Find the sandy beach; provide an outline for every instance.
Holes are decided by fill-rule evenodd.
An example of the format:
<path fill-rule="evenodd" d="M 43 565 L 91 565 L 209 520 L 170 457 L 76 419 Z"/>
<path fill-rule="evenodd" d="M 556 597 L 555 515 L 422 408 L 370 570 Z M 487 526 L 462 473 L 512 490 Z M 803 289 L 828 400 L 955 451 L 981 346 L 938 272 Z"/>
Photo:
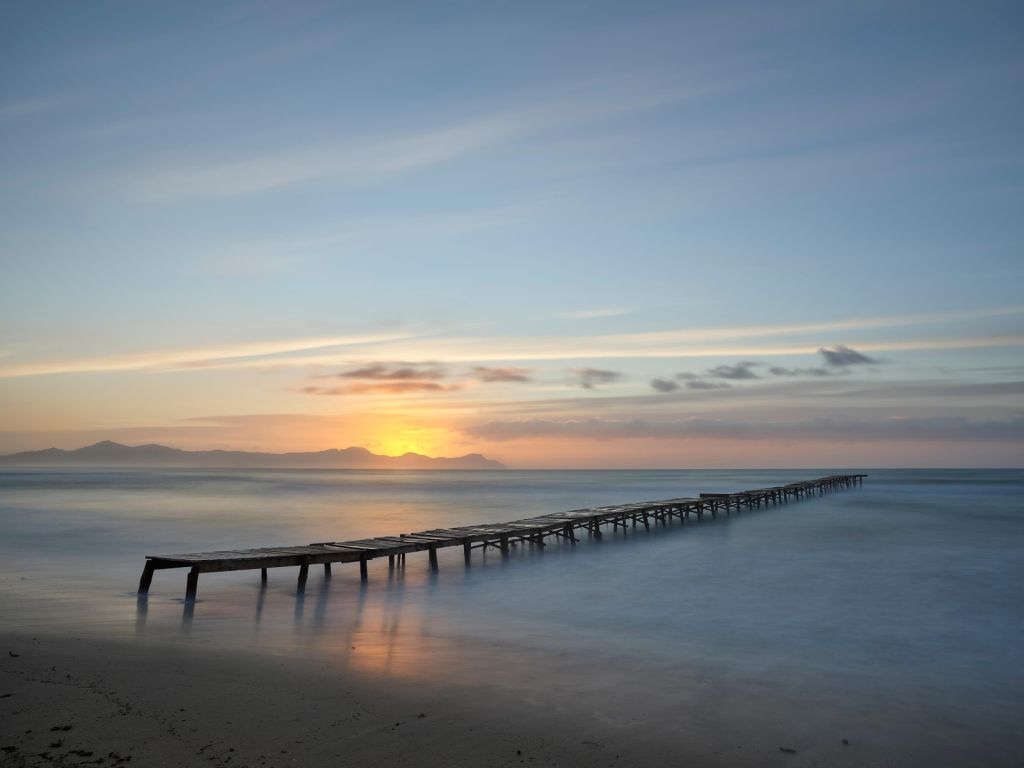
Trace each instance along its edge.
<path fill-rule="evenodd" d="M 784 692 L 763 691 L 759 697 L 705 696 L 696 708 L 685 692 L 652 691 L 651 700 L 613 696 L 579 697 L 525 696 L 480 685 L 418 685 L 357 674 L 326 661 L 264 656 L 218 648 L 188 647 L 173 643 L 100 641 L 86 638 L 6 634 L 3 639 L 0 715 L 3 766 L 95 765 L 186 766 L 420 765 L 425 766 L 638 766 L 681 765 L 764 766 L 967 765 L 976 756 L 988 765 L 1015 764 L 1010 745 L 958 739 L 956 729 L 908 729 L 905 723 L 887 724 L 894 711 L 844 712 L 822 703 L 788 701 Z"/>
<path fill-rule="evenodd" d="M 587 711 L 587 703 L 566 709 L 459 686 L 413 686 L 343 673 L 329 664 L 297 661 L 293 658 L 270 659 L 218 649 L 186 648 L 176 645 L 103 642 L 67 637 L 5 636 L 1 690 L 3 766 L 85 765 L 216 766 L 394 765 L 464 766 L 575 765 L 657 765 L 666 761 L 711 756 L 712 745 L 698 741 L 678 742 L 677 729 L 605 723 Z M 749 747 L 746 755 L 713 755 L 718 764 L 789 764 L 776 747 Z"/>

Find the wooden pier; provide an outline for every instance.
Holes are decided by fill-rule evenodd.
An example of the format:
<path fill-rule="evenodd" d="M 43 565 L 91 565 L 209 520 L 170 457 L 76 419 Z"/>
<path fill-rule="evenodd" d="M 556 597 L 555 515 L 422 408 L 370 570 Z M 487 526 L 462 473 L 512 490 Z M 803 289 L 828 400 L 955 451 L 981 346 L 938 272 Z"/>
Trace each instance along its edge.
<path fill-rule="evenodd" d="M 195 601 L 199 574 L 204 573 L 260 569 L 262 581 L 266 581 L 268 568 L 298 567 L 298 591 L 304 590 L 310 566 L 323 565 L 326 577 L 330 576 L 332 563 L 359 563 L 361 579 L 367 581 L 369 560 L 388 557 L 389 566 L 404 565 L 406 554 L 427 551 L 431 568 L 437 569 L 437 549 L 462 546 L 467 564 L 473 549 L 493 547 L 506 553 L 513 544 L 524 542 L 543 547 L 547 537 L 554 536 L 575 544 L 578 530 L 600 537 L 602 526 L 623 527 L 641 525 L 649 528 L 652 522 L 667 523 L 676 518 L 683 522 L 692 517 L 702 520 L 705 514 L 717 515 L 825 494 L 862 485 L 864 474 L 826 476 L 818 479 L 732 493 L 702 493 L 696 498 L 678 498 L 572 510 L 502 523 L 473 525 L 342 542 L 321 542 L 308 545 L 147 556 L 138 592 L 147 595 L 155 570 L 189 568 L 185 600 Z"/>

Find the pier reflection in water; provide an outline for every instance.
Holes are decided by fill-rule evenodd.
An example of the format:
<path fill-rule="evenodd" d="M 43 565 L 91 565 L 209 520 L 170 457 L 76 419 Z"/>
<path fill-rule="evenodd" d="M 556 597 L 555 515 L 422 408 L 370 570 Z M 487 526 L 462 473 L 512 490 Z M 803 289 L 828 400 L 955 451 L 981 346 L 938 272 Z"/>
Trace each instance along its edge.
<path fill-rule="evenodd" d="M 748 488 L 807 477 L 807 472 L 516 473 L 478 477 L 252 473 L 247 477 L 157 473 L 122 477 L 8 477 L 1 508 L 0 619 L 15 632 L 134 637 L 138 643 L 177 643 L 249 653 L 276 664 L 315 662 L 338 685 L 349 675 L 503 688 L 523 697 L 628 703 L 635 710 L 671 690 L 674 713 L 694 704 L 693 716 L 733 699 L 757 701 L 765 691 L 867 713 L 881 699 L 903 727 L 943 721 L 980 732 L 1011 733 L 1024 691 L 1012 671 L 1024 668 L 1018 585 L 1024 581 L 1024 520 L 1019 501 L 1024 493 L 1024 473 L 1008 471 L 873 471 L 862 489 L 698 523 L 606 528 L 601 539 L 584 534 L 576 547 L 560 543 L 476 552 L 467 569 L 459 547 L 439 552 L 439 570 L 432 574 L 425 554 L 390 572 L 385 558 L 370 562 L 365 586 L 355 567 L 336 567 L 330 580 L 311 570 L 304 598 L 297 602 L 294 569 L 271 570 L 265 586 L 256 571 L 220 574 L 205 581 L 197 602 L 186 612 L 178 580 L 157 581 L 147 601 L 125 587 L 138 577 L 138 554 L 155 541 L 163 551 L 188 551 L 206 543 L 314 541 L 346 531 L 353 536 L 479 521 L 483 496 L 497 521 L 607 499 L 666 498 L 713 488 Z M 426 500 L 417 518 L 413 498 Z"/>

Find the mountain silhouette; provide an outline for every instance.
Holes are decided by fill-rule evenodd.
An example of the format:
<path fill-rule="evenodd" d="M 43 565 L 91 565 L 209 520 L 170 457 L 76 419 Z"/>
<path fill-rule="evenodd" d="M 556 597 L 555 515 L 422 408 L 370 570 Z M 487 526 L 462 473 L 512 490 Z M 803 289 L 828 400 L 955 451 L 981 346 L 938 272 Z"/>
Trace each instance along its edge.
<path fill-rule="evenodd" d="M 360 469 L 465 469 L 470 470 L 505 469 L 503 464 L 477 453 L 456 457 L 432 457 L 410 452 L 397 456 L 377 455 L 362 447 L 306 452 L 271 453 L 219 450 L 188 451 L 157 444 L 131 446 L 106 440 L 74 450 L 52 448 L 0 456 L 0 466 L 123 467 L 229 468 Z"/>

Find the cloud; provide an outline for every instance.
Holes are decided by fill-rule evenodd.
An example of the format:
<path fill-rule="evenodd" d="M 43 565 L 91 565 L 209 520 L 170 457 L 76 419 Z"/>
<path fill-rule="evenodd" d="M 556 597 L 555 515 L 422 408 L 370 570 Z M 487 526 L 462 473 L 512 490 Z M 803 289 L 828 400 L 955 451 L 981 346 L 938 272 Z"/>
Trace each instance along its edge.
<path fill-rule="evenodd" d="M 867 420 L 820 418 L 781 422 L 746 422 L 726 419 L 692 418 L 658 421 L 639 419 L 623 420 L 600 418 L 557 420 L 538 419 L 518 420 L 494 420 L 464 429 L 470 437 L 491 441 L 545 438 L 568 438 L 601 441 L 624 439 L 682 440 L 700 438 L 763 440 L 819 440 L 859 442 L 902 440 L 917 441 L 1024 441 L 1024 415 L 999 420 L 972 420 L 961 417 L 897 418 Z"/>
<path fill-rule="evenodd" d="M 531 382 L 530 369 L 515 367 L 492 367 L 478 366 L 473 369 L 474 376 L 482 382 L 487 383 L 511 382 L 520 383 Z"/>
<path fill-rule="evenodd" d="M 687 388 L 697 390 L 725 389 L 731 386 L 724 381 L 714 382 L 706 379 L 745 380 L 762 378 L 751 369 L 764 364 L 758 362 L 750 361 L 742 361 L 733 365 L 724 364 L 708 369 L 705 374 L 698 374 L 690 372 L 682 372 L 675 375 L 676 379 L 684 381 Z M 660 391 L 671 391 L 666 388 Z"/>
<path fill-rule="evenodd" d="M 824 357 L 827 364 L 831 366 L 842 367 L 853 365 L 868 364 L 876 364 L 878 361 L 851 348 L 843 345 L 838 345 L 830 349 L 823 347 L 817 350 Z"/>
<path fill-rule="evenodd" d="M 403 363 L 375 363 L 332 374 L 323 375 L 317 378 L 337 378 L 355 381 L 344 386 L 327 387 L 319 386 L 308 386 L 301 389 L 304 394 L 333 396 L 344 395 L 387 394 L 408 394 L 418 392 L 442 392 L 459 390 L 460 386 L 440 384 L 439 380 L 446 378 L 448 374 L 443 367 L 432 363 L 415 364 Z"/>
<path fill-rule="evenodd" d="M 677 390 L 681 387 L 677 382 L 665 379 L 655 378 L 650 383 L 651 387 L 657 391 L 663 393 L 673 392 Z"/>
<path fill-rule="evenodd" d="M 119 182 L 124 191 L 136 198 L 153 202 L 193 199 L 227 198 L 262 192 L 327 178 L 340 178 L 350 182 L 367 182 L 422 168 L 438 165 L 475 152 L 517 134 L 520 127 L 507 116 L 499 115 L 406 135 L 387 138 L 355 137 L 339 143 L 327 143 L 309 147 L 270 150 L 263 154 L 225 162 L 207 161 L 145 170 Z"/>
<path fill-rule="evenodd" d="M 714 382 L 698 378 L 686 380 L 685 385 L 687 388 L 697 390 L 705 390 L 726 389 L 731 387 L 731 385 L 724 381 Z"/>
<path fill-rule="evenodd" d="M 308 364 L 309 358 L 299 357 L 300 353 L 315 352 L 321 354 L 329 351 L 335 355 L 344 348 L 391 342 L 409 338 L 407 333 L 382 333 L 349 336 L 319 337 L 226 344 L 180 349 L 170 349 L 68 360 L 14 363 L 0 369 L 0 378 L 56 374 L 129 371 L 155 371 L 264 366 L 273 363 L 284 363 L 300 361 L 302 365 Z"/>
<path fill-rule="evenodd" d="M 159 349 L 140 352 L 45 360 L 6 359 L 0 362 L 0 378 L 71 373 L 134 371 L 176 371 L 203 368 L 239 369 L 273 365 L 295 367 L 315 365 L 337 366 L 353 359 L 430 360 L 473 363 L 543 360 L 674 358 L 772 356 L 814 353 L 814 345 L 801 343 L 756 343 L 745 339 L 802 333 L 809 328 L 817 332 L 839 325 L 864 328 L 985 317 L 1022 314 L 1024 307 L 1008 307 L 943 315 L 878 318 L 807 326 L 765 326 L 753 328 L 716 328 L 624 334 L 609 336 L 446 336 L 424 332 L 416 335 L 401 333 L 266 341 L 182 349 Z M 1019 348 L 1024 346 L 1024 334 L 981 337 L 929 338 L 858 344 L 860 348 L 875 351 L 993 348 Z M 359 347 L 358 353 L 345 347 Z"/>
<path fill-rule="evenodd" d="M 301 389 L 304 394 L 333 396 L 346 395 L 381 394 L 407 394 L 417 392 L 433 392 L 454 391 L 459 389 L 458 385 L 446 385 L 433 381 L 409 380 L 392 380 L 394 381 L 361 382 L 341 387 L 330 387 L 308 386 Z"/>
<path fill-rule="evenodd" d="M 643 90 L 634 83 L 592 82 L 585 93 L 552 95 L 547 101 L 468 118 L 446 125 L 429 127 L 388 137 L 372 134 L 300 147 L 282 147 L 227 161 L 210 158 L 143 169 L 114 182 L 131 198 L 153 202 L 236 197 L 327 179 L 350 183 L 372 182 L 420 169 L 441 165 L 508 143 L 560 127 L 585 124 L 688 99 L 694 92 L 671 84 Z"/>
<path fill-rule="evenodd" d="M 821 368 L 788 368 L 777 366 L 772 366 L 767 370 L 774 376 L 790 377 L 813 376 L 820 377 L 836 375 L 837 371 Z"/>
<path fill-rule="evenodd" d="M 383 364 L 375 364 L 334 374 L 338 378 L 375 380 L 380 381 L 400 381 L 423 380 L 434 381 L 445 378 L 447 374 L 442 367 L 434 364 L 427 364 L 423 367 L 412 365 L 390 366 Z"/>
<path fill-rule="evenodd" d="M 772 366 L 767 369 L 772 376 L 781 377 L 824 377 L 850 372 L 844 369 L 851 365 L 877 362 L 861 353 L 841 345 L 830 350 L 823 348 L 817 350 L 824 355 L 829 365 L 841 370 L 834 370 L 820 367 L 798 368 L 788 368 L 780 366 Z M 742 361 L 733 365 L 725 364 L 710 368 L 702 375 L 687 372 L 678 374 L 676 378 L 688 381 L 687 386 L 696 389 L 713 389 L 701 376 L 714 379 L 737 380 L 750 380 L 763 378 L 752 369 L 766 364 L 754 361 Z"/>
<path fill-rule="evenodd" d="M 743 361 L 733 365 L 720 365 L 708 370 L 708 377 L 733 380 L 743 380 L 756 379 L 760 378 L 757 374 L 753 372 L 752 368 L 762 364 L 749 361 Z"/>
<path fill-rule="evenodd" d="M 614 382 L 622 379 L 622 374 L 618 372 L 588 367 L 570 369 L 570 372 L 576 377 L 578 385 L 586 389 L 595 389 L 597 386 Z"/>

